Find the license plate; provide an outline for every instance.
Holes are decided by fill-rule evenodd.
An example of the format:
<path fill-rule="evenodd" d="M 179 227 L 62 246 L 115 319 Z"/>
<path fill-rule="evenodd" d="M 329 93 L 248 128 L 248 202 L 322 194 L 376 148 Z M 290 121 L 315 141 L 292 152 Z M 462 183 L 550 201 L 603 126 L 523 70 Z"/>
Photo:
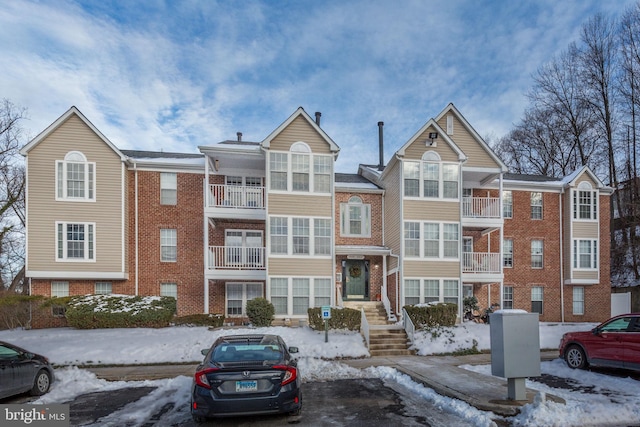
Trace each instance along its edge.
<path fill-rule="evenodd" d="M 236 381 L 236 392 L 244 392 L 257 391 L 257 381 L 253 380 L 255 381 Z"/>

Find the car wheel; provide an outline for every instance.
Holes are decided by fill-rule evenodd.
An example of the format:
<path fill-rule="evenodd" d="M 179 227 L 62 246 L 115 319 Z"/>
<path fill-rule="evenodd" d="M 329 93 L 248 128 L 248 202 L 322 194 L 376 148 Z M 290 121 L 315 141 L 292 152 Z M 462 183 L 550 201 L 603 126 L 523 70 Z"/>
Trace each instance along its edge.
<path fill-rule="evenodd" d="M 47 393 L 50 387 L 51 381 L 51 376 L 47 370 L 41 369 L 37 374 L 35 378 L 33 386 L 30 392 L 31 396 L 39 396 Z"/>
<path fill-rule="evenodd" d="M 569 347 L 565 353 L 565 359 L 569 367 L 575 369 L 583 369 L 587 366 L 586 355 L 583 349 L 577 345 L 573 345 Z"/>

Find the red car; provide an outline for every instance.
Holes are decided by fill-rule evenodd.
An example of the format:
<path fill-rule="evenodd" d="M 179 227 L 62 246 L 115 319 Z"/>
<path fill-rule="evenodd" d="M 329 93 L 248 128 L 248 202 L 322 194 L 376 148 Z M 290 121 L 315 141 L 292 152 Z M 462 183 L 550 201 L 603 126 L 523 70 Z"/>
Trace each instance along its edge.
<path fill-rule="evenodd" d="M 589 366 L 593 366 L 619 368 L 640 371 L 640 313 L 632 313 L 613 317 L 587 332 L 572 332 L 564 334 L 559 347 L 560 357 L 565 359 L 569 367 L 583 369 Z"/>

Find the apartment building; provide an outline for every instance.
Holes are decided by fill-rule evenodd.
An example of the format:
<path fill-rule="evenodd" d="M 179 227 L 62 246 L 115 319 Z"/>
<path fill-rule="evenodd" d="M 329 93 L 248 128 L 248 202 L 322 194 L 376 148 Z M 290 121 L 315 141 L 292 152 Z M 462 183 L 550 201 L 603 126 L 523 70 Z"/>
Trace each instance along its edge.
<path fill-rule="evenodd" d="M 178 314 L 219 313 L 242 322 L 247 300 L 264 296 L 274 304 L 277 320 L 305 320 L 308 308 L 326 305 L 341 306 L 347 301 L 381 301 L 391 318 L 401 318 L 403 305 L 440 301 L 462 303 L 463 296 L 475 294 L 483 307 L 497 301 L 504 307 L 540 312 L 542 321 L 599 321 L 609 311 L 609 189 L 585 167 L 563 179 L 509 174 L 506 167 L 452 104 L 418 130 L 384 165 L 382 121 L 379 125 L 379 165 L 361 165 L 353 175 L 334 172 L 339 146 L 322 130 L 319 112 L 313 118 L 300 107 L 261 142 L 244 141 L 240 132 L 235 139 L 198 147 L 200 153 L 168 153 L 118 149 L 74 106 L 23 148 L 27 174 L 27 247 L 26 270 L 32 295 L 59 296 L 108 293 L 138 295 L 168 295 L 177 298 Z M 34 313 L 33 327 L 65 325 L 63 312 L 56 306 Z"/>

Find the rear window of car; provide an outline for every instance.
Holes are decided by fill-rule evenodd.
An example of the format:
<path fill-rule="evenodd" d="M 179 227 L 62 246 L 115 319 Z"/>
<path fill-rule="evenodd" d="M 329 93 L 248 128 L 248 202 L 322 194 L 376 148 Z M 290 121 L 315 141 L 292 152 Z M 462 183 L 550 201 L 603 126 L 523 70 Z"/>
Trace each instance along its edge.
<path fill-rule="evenodd" d="M 256 361 L 279 360 L 282 358 L 282 353 L 280 347 L 274 344 L 265 345 L 263 344 L 243 344 L 223 343 L 216 348 L 213 354 L 213 362 L 237 362 Z"/>

